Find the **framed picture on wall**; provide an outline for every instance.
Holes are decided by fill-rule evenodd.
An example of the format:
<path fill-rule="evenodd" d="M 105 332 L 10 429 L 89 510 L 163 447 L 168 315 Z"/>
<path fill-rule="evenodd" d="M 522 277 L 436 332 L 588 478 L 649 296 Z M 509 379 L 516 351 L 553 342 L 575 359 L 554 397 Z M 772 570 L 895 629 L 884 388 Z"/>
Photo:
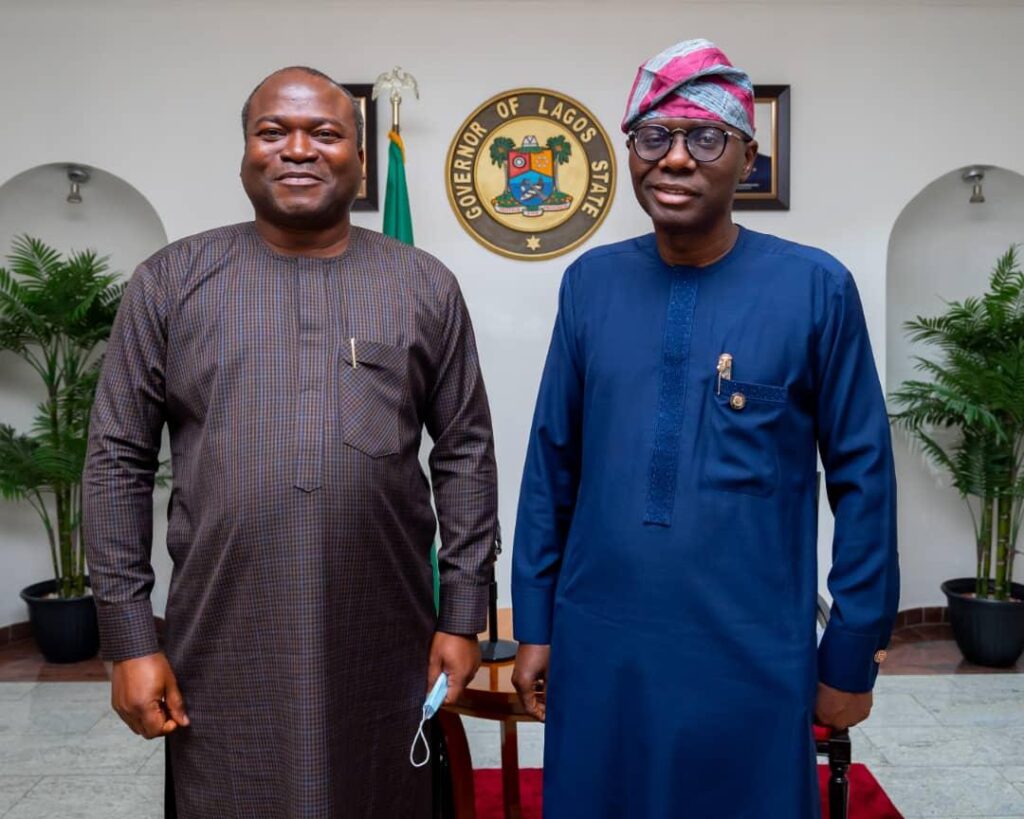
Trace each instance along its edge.
<path fill-rule="evenodd" d="M 362 146 L 364 154 L 362 183 L 352 210 L 365 211 L 375 211 L 379 210 L 378 199 L 377 143 L 376 101 L 372 99 L 372 84 L 341 83 L 352 94 L 360 108 L 365 123 Z"/>
<path fill-rule="evenodd" d="M 738 185 L 734 203 L 734 210 L 789 210 L 790 190 L 790 85 L 755 85 L 755 136 L 758 143 L 758 153 L 751 173 L 746 181 Z"/>

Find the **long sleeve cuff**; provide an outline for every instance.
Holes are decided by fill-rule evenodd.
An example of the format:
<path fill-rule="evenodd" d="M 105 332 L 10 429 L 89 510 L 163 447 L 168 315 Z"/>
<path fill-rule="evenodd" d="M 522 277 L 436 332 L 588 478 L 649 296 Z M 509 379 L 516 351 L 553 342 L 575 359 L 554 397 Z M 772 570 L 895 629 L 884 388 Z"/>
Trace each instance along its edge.
<path fill-rule="evenodd" d="M 555 591 L 553 586 L 541 586 L 535 587 L 518 585 L 514 590 L 513 597 L 514 638 L 521 643 L 544 645 L 550 644 L 551 640 Z"/>
<path fill-rule="evenodd" d="M 483 631 L 486 627 L 487 610 L 489 590 L 488 585 L 475 585 L 442 583 L 440 589 L 440 607 L 436 630 L 447 633 L 461 635 L 475 635 Z"/>
<path fill-rule="evenodd" d="M 862 693 L 872 690 L 879 670 L 879 665 L 876 659 L 879 638 L 875 635 L 851 633 L 829 625 L 826 629 L 818 650 L 818 677 L 821 682 L 835 689 L 851 693 Z"/>
<path fill-rule="evenodd" d="M 97 602 L 97 610 L 103 659 L 110 661 L 116 661 L 149 655 L 159 651 L 159 647 L 154 620 L 151 601 L 147 599 L 115 604 Z"/>

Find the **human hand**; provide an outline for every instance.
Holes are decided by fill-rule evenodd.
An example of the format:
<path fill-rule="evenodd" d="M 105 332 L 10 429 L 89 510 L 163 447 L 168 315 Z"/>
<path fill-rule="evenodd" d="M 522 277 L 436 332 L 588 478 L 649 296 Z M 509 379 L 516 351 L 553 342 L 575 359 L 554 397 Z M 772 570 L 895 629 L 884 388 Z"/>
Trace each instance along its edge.
<path fill-rule="evenodd" d="M 820 724 L 836 729 L 844 729 L 854 726 L 867 718 L 872 708 L 873 702 L 873 692 L 853 693 L 840 691 L 819 681 L 815 709 L 815 718 Z"/>
<path fill-rule="evenodd" d="M 451 704 L 457 701 L 465 688 L 475 675 L 481 663 L 481 653 L 478 639 L 474 636 L 470 637 L 439 632 L 435 632 L 430 649 L 426 692 L 430 691 L 442 671 L 448 675 L 448 691 L 443 704 Z"/>
<path fill-rule="evenodd" d="M 521 643 L 518 647 L 512 679 L 513 684 L 527 713 L 543 723 L 546 713 L 546 705 L 544 688 L 550 661 L 550 645 L 528 644 Z"/>
<path fill-rule="evenodd" d="M 169 734 L 179 727 L 188 727 L 189 719 L 185 711 L 184 702 L 175 677 L 165 654 L 161 652 L 142 657 L 119 661 L 113 663 L 112 690 L 112 707 L 132 731 L 148 739 Z"/>

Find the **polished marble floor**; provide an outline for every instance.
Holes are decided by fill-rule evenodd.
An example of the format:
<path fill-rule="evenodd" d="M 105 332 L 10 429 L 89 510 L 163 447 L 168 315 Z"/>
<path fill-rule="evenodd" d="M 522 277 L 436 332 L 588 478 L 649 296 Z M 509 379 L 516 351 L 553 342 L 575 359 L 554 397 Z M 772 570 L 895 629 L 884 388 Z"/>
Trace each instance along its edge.
<path fill-rule="evenodd" d="M 868 722 L 852 731 L 855 760 L 865 762 L 905 817 L 1024 819 L 1024 673 L 976 673 L 961 662 L 953 644 L 920 647 L 929 640 L 918 639 L 915 652 L 901 659 L 902 649 L 897 645 L 877 686 L 874 711 Z M 57 816 L 85 819 L 155 819 L 162 816 L 162 746 L 133 736 L 110 710 L 106 667 L 100 660 L 61 669 L 43 664 L 29 642 L 0 649 L 0 816 L 4 819 L 50 819 Z M 467 719 L 467 729 L 475 766 L 499 767 L 498 725 Z M 539 724 L 520 727 L 520 761 L 524 767 L 541 765 L 544 735 Z M 927 669 L 927 673 L 908 673 L 908 667 Z"/>

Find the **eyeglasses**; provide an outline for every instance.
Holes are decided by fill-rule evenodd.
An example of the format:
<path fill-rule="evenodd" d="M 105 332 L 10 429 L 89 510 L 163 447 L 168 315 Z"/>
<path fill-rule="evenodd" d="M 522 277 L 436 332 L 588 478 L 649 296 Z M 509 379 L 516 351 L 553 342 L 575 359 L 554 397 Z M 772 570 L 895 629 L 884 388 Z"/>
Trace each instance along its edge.
<path fill-rule="evenodd" d="M 723 155 L 730 137 L 746 142 L 750 138 L 712 126 L 702 126 L 690 129 L 677 128 L 671 129 L 655 124 L 639 126 L 628 133 L 628 141 L 639 158 L 645 161 L 654 162 L 661 160 L 670 150 L 676 134 L 682 134 L 688 154 L 698 163 L 707 163 L 716 161 Z"/>

